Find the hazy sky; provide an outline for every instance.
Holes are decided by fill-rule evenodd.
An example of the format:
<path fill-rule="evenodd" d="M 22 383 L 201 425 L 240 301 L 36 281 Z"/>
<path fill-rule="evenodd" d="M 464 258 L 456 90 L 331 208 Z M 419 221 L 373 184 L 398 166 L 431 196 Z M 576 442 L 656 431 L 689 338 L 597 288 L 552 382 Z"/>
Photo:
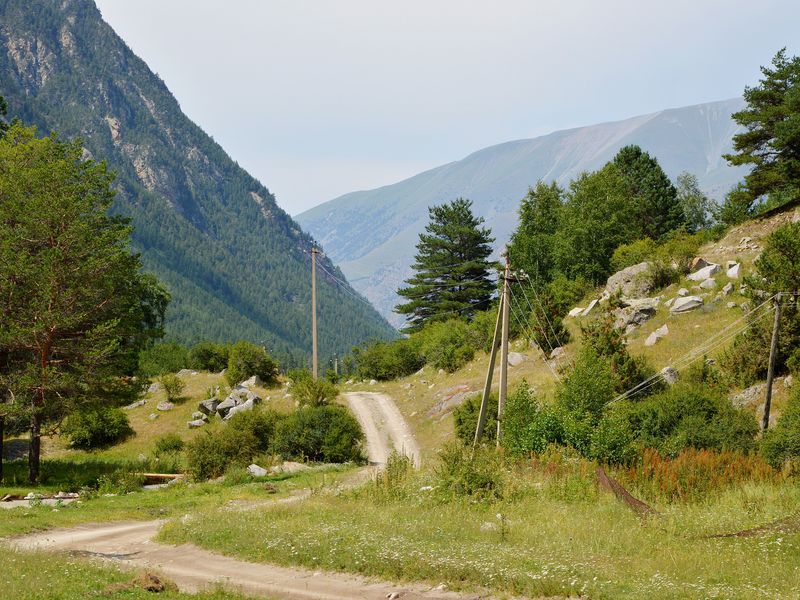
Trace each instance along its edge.
<path fill-rule="evenodd" d="M 784 45 L 794 54 L 800 53 L 800 3 L 795 0 L 661 0 L 497 0 L 477 2 L 466 0 L 316 0 L 96 0 L 105 19 L 166 83 L 186 113 L 275 194 L 280 205 L 292 215 L 346 192 L 389 184 L 431 167 L 458 159 L 485 146 L 565 128 L 629 117 L 662 109 L 734 97 L 759 78 L 759 69 Z"/>

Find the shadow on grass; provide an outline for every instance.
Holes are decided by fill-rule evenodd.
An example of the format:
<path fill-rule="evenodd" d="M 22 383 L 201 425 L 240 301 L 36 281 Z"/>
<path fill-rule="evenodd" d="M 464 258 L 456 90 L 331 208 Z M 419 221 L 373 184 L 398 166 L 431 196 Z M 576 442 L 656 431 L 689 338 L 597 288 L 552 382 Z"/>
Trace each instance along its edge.
<path fill-rule="evenodd" d="M 41 475 L 38 487 L 52 488 L 64 491 L 77 491 L 83 488 L 97 488 L 99 477 L 119 471 L 142 471 L 142 463 L 122 460 L 101 460 L 93 458 L 85 459 L 42 459 L 41 464 Z M 33 487 L 28 482 L 28 460 L 15 460 L 4 463 L 4 475 L 1 486 L 6 487 Z"/>

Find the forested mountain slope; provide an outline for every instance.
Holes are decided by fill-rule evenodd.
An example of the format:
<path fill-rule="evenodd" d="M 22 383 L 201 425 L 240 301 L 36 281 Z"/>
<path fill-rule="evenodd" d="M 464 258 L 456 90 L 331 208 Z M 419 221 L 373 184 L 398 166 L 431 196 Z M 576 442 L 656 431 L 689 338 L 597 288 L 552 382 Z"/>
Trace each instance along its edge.
<path fill-rule="evenodd" d="M 92 0 L 3 0 L 0 4 L 0 92 L 8 102 L 10 115 L 39 126 L 43 135 L 53 130 L 66 137 L 79 136 L 92 157 L 106 160 L 118 174 L 115 211 L 133 218 L 135 248 L 142 253 L 143 264 L 169 286 L 173 299 L 168 315 L 168 335 L 186 343 L 206 338 L 222 341 L 243 338 L 264 344 L 276 355 L 295 364 L 305 361 L 310 351 L 310 237 L 281 209 L 268 189 L 236 164 L 222 148 L 185 116 L 166 86 L 105 23 Z M 344 352 L 368 338 L 393 336 L 390 326 L 351 290 L 343 290 L 322 271 L 319 294 L 321 358 Z M 344 278 L 327 258 L 321 264 L 330 272 Z"/>
<path fill-rule="evenodd" d="M 611 159 L 621 147 L 635 143 L 657 158 L 667 174 L 673 179 L 684 170 L 695 174 L 705 192 L 718 200 L 743 177 L 744 170 L 727 166 L 722 154 L 731 150 L 731 138 L 739 129 L 729 116 L 744 105 L 739 98 L 664 111 L 620 121 L 555 132 L 541 137 L 514 141 L 482 149 L 461 160 L 432 169 L 400 182 L 373 190 L 350 193 L 323 204 L 296 217 L 301 224 L 324 244 L 333 259 L 338 262 L 357 290 L 363 292 L 383 314 L 398 323 L 390 314 L 398 300 L 395 291 L 409 273 L 417 236 L 428 220 L 427 206 L 448 202 L 460 196 L 473 200 L 475 213 L 484 217 L 497 238 L 496 247 L 501 248 L 516 225 L 518 205 L 529 187 L 541 179 L 565 185 L 582 171 L 595 170 Z"/>

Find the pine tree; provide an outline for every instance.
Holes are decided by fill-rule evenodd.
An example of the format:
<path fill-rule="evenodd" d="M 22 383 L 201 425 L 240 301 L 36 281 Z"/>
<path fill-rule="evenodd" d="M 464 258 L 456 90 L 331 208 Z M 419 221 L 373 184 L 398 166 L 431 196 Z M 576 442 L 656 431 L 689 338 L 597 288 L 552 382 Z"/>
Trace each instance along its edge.
<path fill-rule="evenodd" d="M 406 282 L 409 286 L 398 290 L 398 294 L 409 301 L 394 308 L 396 312 L 407 316 L 408 325 L 403 331 L 409 334 L 418 331 L 428 322 L 441 321 L 460 316 L 470 318 L 479 310 L 484 309 L 491 298 L 495 287 L 489 277 L 492 264 L 487 260 L 492 251 L 491 244 L 494 240 L 489 229 L 481 226 L 485 219 L 473 215 L 471 201 L 459 197 L 453 202 L 429 208 L 430 221 L 424 233 L 420 234 L 413 268 L 416 273 Z"/>
<path fill-rule="evenodd" d="M 800 57 L 787 57 L 785 47 L 772 59 L 772 67 L 761 67 L 763 77 L 758 86 L 745 88 L 744 95 L 747 105 L 745 109 L 732 115 L 733 119 L 747 130 L 733 137 L 733 146 L 736 153 L 724 156 L 733 165 L 747 165 L 753 167 L 731 202 L 751 205 L 764 198 L 773 206 L 800 199 L 800 119 Z"/>
<path fill-rule="evenodd" d="M 628 145 L 619 151 L 612 162 L 616 166 L 626 185 L 626 192 L 633 205 L 639 237 L 647 237 L 657 240 L 667 233 L 686 224 L 686 219 L 677 196 L 677 190 L 664 172 L 656 159 L 636 145 Z"/>
<path fill-rule="evenodd" d="M 62 143 L 53 136 L 37 140 L 34 130 L 14 122 L 0 141 L 0 360 L 0 390 L 10 403 L 14 420 L 27 422 L 31 438 L 29 449 L 29 481 L 38 481 L 41 437 L 55 430 L 69 413 L 95 406 L 112 405 L 129 400 L 138 390 L 134 376 L 139 350 L 152 339 L 163 334 L 162 321 L 169 297 L 152 276 L 141 273 L 139 257 L 129 251 L 131 229 L 125 219 L 107 214 L 115 193 L 111 187 L 113 176 L 103 163 L 83 159 L 80 141 Z"/>

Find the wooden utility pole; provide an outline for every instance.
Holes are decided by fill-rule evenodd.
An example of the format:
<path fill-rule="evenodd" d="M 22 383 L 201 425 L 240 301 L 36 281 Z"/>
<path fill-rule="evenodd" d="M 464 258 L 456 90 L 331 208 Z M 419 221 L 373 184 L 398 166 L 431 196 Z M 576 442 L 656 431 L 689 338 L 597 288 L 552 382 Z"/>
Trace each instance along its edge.
<path fill-rule="evenodd" d="M 487 415 L 487 409 L 491 388 L 497 352 L 500 345 L 501 337 L 501 328 L 503 309 L 503 297 L 501 296 L 496 322 L 490 354 L 485 383 L 473 444 L 473 456 L 483 434 Z"/>
<path fill-rule="evenodd" d="M 510 279 L 511 273 L 507 249 L 505 254 L 506 262 L 506 266 L 503 279 L 502 306 L 502 327 L 500 377 L 500 385 L 498 402 L 497 429 L 496 443 L 498 448 L 501 446 L 502 436 L 502 422 L 507 394 L 508 364 L 509 324 Z"/>
<path fill-rule="evenodd" d="M 318 377 L 318 349 L 317 326 L 317 311 L 316 288 L 316 259 L 319 251 L 315 245 L 312 249 L 312 335 L 312 376 L 315 381 Z"/>
<path fill-rule="evenodd" d="M 769 360 L 766 387 L 766 394 L 762 424 L 762 430 L 766 431 L 769 426 L 769 422 L 775 366 L 778 348 L 778 342 L 781 314 L 781 293 L 775 295 L 775 315 L 772 336 Z"/>

